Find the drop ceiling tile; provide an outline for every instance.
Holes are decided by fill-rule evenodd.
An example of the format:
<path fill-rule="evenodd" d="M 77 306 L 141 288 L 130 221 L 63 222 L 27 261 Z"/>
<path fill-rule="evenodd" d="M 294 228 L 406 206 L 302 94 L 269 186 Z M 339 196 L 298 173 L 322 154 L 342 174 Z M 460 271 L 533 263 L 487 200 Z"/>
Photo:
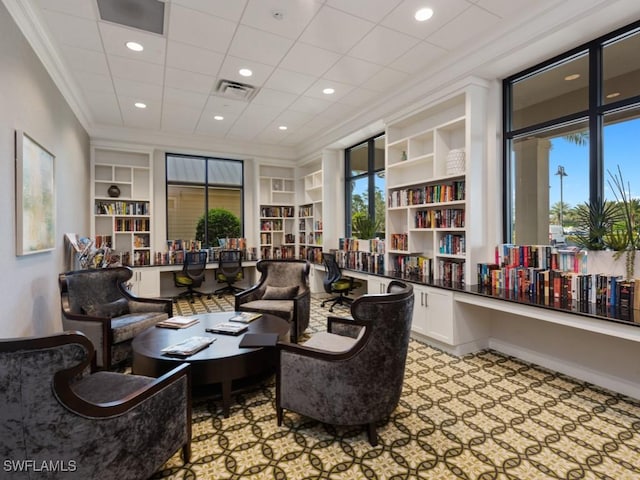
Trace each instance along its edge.
<path fill-rule="evenodd" d="M 469 43 L 473 44 L 474 40 L 483 35 L 499 22 L 499 17 L 475 6 L 471 6 L 447 25 L 447 28 L 442 28 L 427 38 L 429 42 L 438 46 L 452 50 Z"/>
<path fill-rule="evenodd" d="M 172 0 L 169 8 L 173 8 L 173 5 L 180 5 L 188 8 L 220 17 L 236 22 L 240 19 L 245 8 L 247 0 L 235 0 L 231 1 L 227 0 Z"/>
<path fill-rule="evenodd" d="M 314 76 L 304 74 L 281 68 L 276 68 L 264 85 L 265 87 L 296 94 L 301 94 L 308 89 L 315 80 Z"/>
<path fill-rule="evenodd" d="M 526 12 L 531 6 L 531 2 L 528 0 L 473 0 L 476 5 L 502 18 L 505 18 L 516 15 L 521 12 Z M 545 5 L 553 5 L 558 2 L 551 0 L 539 0 L 535 2 L 536 6 L 541 7 Z"/>
<path fill-rule="evenodd" d="M 205 49 L 223 53 L 227 51 L 233 37 L 236 27 L 234 22 L 198 11 L 185 8 L 179 5 L 172 5 L 168 31 L 168 39 L 197 46 Z"/>
<path fill-rule="evenodd" d="M 249 0 L 247 7 L 241 19 L 241 23 L 248 26 L 292 39 L 297 39 L 320 8 L 323 2 L 312 0 L 299 1 L 283 0 Z M 275 11 L 279 11 L 283 13 L 282 19 L 275 19 L 272 13 Z"/>
<path fill-rule="evenodd" d="M 168 87 L 178 88 L 189 91 L 209 94 L 215 85 L 216 77 L 211 75 L 206 75 L 168 67 L 165 70 L 165 88 Z"/>
<path fill-rule="evenodd" d="M 163 98 L 165 106 L 169 105 L 172 106 L 182 106 L 186 108 L 195 109 L 202 111 L 208 100 L 209 95 L 205 93 L 198 93 L 176 88 L 166 87 L 164 89 L 164 94 Z"/>
<path fill-rule="evenodd" d="M 364 82 L 376 73 L 381 70 L 382 66 L 353 57 L 348 56 L 344 56 L 337 61 L 323 76 L 323 78 L 357 86 Z"/>
<path fill-rule="evenodd" d="M 102 52 L 103 49 L 96 21 L 91 20 L 64 14 L 48 10 L 43 10 L 43 16 L 48 28 L 56 39 L 61 45 L 69 45 Z"/>
<path fill-rule="evenodd" d="M 89 72 L 82 72 L 78 71 L 74 77 L 79 86 L 86 92 L 88 92 L 115 94 L 112 77 L 109 75 L 102 75 Z"/>
<path fill-rule="evenodd" d="M 471 6 L 471 4 L 465 0 L 431 0 L 427 3 L 422 0 L 405 0 L 381 22 L 383 26 L 423 39 L 427 37 L 445 25 L 458 15 Z M 427 21 L 421 22 L 415 20 L 414 15 L 418 9 L 427 6 L 432 8 L 434 12 L 433 17 Z"/>
<path fill-rule="evenodd" d="M 244 83 L 259 87 L 263 85 L 274 69 L 274 66 L 267 65 L 254 61 L 227 55 L 219 72 L 219 77 L 237 82 Z M 237 72 L 242 68 L 249 68 L 254 73 L 249 77 L 244 77 Z"/>
<path fill-rule="evenodd" d="M 385 68 L 373 76 L 366 82 L 362 84 L 362 87 L 371 90 L 379 92 L 384 92 L 389 91 L 406 80 L 409 76 L 409 74 L 388 68 Z"/>
<path fill-rule="evenodd" d="M 273 121 L 276 126 L 283 125 L 287 125 L 289 130 L 293 130 L 297 128 L 305 123 L 316 115 L 312 113 L 296 111 L 288 109 L 284 111 Z"/>
<path fill-rule="evenodd" d="M 340 57 L 340 55 L 336 53 L 310 45 L 302 43 L 296 43 L 287 54 L 280 65 L 280 67 L 290 70 L 309 75 L 320 76 L 335 64 Z"/>
<path fill-rule="evenodd" d="M 380 97 L 380 93 L 375 91 L 357 87 L 350 91 L 348 95 L 340 99 L 337 103 L 339 103 L 354 106 L 362 106 L 368 103 L 373 103 Z"/>
<path fill-rule="evenodd" d="M 333 120 L 333 123 L 336 124 L 342 121 L 346 121 L 350 117 L 354 115 L 354 113 L 358 111 L 357 107 L 339 103 L 335 103 L 330 106 L 319 114 L 316 118 L 322 119 L 327 118 Z"/>
<path fill-rule="evenodd" d="M 233 43 L 229 49 L 229 54 L 238 57 L 274 66 L 278 64 L 293 44 L 293 40 L 284 37 L 243 25 L 240 25 L 235 34 Z"/>
<path fill-rule="evenodd" d="M 166 49 L 166 41 L 165 37 L 141 31 L 136 29 L 124 27 L 105 22 L 99 22 L 98 25 L 105 51 L 109 54 L 125 57 L 134 60 L 160 64 L 165 63 Z M 134 41 L 141 44 L 145 49 L 140 52 L 135 52 L 126 47 L 126 43 L 130 41 Z"/>
<path fill-rule="evenodd" d="M 123 123 L 118 102 L 114 93 L 108 93 L 92 92 L 91 95 L 86 95 L 87 104 L 91 113 L 93 122 L 100 124 L 122 126 Z"/>
<path fill-rule="evenodd" d="M 285 108 L 298 98 L 297 95 L 266 88 L 262 88 L 252 100 L 252 104 L 261 105 L 273 106 Z"/>
<path fill-rule="evenodd" d="M 113 77 L 117 77 L 121 79 L 130 80 L 138 82 L 147 83 L 161 86 L 163 83 L 163 69 L 162 65 L 131 60 L 127 58 L 115 56 L 108 56 L 107 58 L 111 72 Z"/>
<path fill-rule="evenodd" d="M 135 108 L 134 104 L 137 100 L 135 98 L 127 97 L 119 97 L 119 102 L 125 127 L 140 128 L 158 130 L 160 127 L 160 115 L 161 109 L 159 105 L 151 105 L 144 109 Z"/>
<path fill-rule="evenodd" d="M 340 10 L 376 23 L 380 21 L 403 0 L 351 0 L 347 1 L 343 0 L 327 0 L 325 5 L 327 5 Z"/>
<path fill-rule="evenodd" d="M 304 94 L 304 96 L 328 101 L 332 103 L 337 101 L 347 95 L 354 87 L 350 85 L 334 81 L 321 78 L 312 85 Z M 324 94 L 322 90 L 326 88 L 332 88 L 336 91 L 332 94 Z"/>
<path fill-rule="evenodd" d="M 424 41 L 422 41 L 389 65 L 390 67 L 410 74 L 415 74 L 431 65 L 449 54 L 444 49 Z"/>
<path fill-rule="evenodd" d="M 205 112 L 212 115 L 221 115 L 225 117 L 237 117 L 246 109 L 248 105 L 246 102 L 210 95 L 205 106 Z"/>
<path fill-rule="evenodd" d="M 169 41 L 168 46 L 166 66 L 170 67 L 211 76 L 216 76 L 222 64 L 224 57 L 222 54 L 190 45 L 178 42 Z"/>
<path fill-rule="evenodd" d="M 307 113 L 316 114 L 324 110 L 330 106 L 332 102 L 324 100 L 303 96 L 297 99 L 294 103 L 289 106 L 290 110 L 302 112 Z"/>
<path fill-rule="evenodd" d="M 214 114 L 209 112 L 204 112 L 201 117 L 195 129 L 196 133 L 224 137 L 237 118 L 237 115 L 227 114 L 222 122 L 214 119 Z"/>
<path fill-rule="evenodd" d="M 54 11 L 78 17 L 94 20 L 99 20 L 99 14 L 96 2 L 89 2 L 85 0 L 58 0 L 54 1 L 50 0 L 38 0 L 35 2 L 41 9 Z"/>
<path fill-rule="evenodd" d="M 317 14 L 301 36 L 299 40 L 306 43 L 328 50 L 344 54 L 366 35 L 374 26 L 375 24 L 335 9 L 325 6 Z M 326 32 L 334 32 L 330 36 Z"/>
<path fill-rule="evenodd" d="M 94 50 L 90 50 L 64 45 L 61 50 L 65 58 L 72 70 L 80 72 L 87 72 L 109 76 L 109 70 L 105 54 Z"/>
<path fill-rule="evenodd" d="M 201 110 L 173 104 L 169 105 L 165 104 L 162 111 L 161 127 L 162 131 L 173 132 L 193 133 L 196 129 L 196 127 L 200 118 Z"/>
<path fill-rule="evenodd" d="M 145 83 L 114 77 L 113 81 L 114 83 L 116 93 L 119 98 L 128 97 L 133 98 L 150 106 L 151 104 L 158 106 L 161 104 L 163 96 L 163 86 Z"/>
<path fill-rule="evenodd" d="M 418 43 L 419 40 L 413 37 L 385 27 L 377 26 L 358 43 L 349 53 L 349 55 L 374 63 L 382 65 L 387 65 Z"/>

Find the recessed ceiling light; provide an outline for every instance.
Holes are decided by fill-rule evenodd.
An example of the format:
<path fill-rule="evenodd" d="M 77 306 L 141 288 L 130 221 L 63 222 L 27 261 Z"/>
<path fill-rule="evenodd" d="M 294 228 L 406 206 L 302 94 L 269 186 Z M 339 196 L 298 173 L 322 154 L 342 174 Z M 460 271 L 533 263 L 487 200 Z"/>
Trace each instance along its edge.
<path fill-rule="evenodd" d="M 144 109 L 148 107 L 147 106 L 145 103 L 141 102 L 137 102 L 133 105 L 136 105 L 134 106 L 140 109 Z"/>
<path fill-rule="evenodd" d="M 288 127 L 284 125 L 280 125 L 278 128 L 280 129 L 278 130 L 287 130 Z"/>
<path fill-rule="evenodd" d="M 323 93 L 327 95 L 333 94 L 335 91 L 334 89 L 329 87 L 322 90 Z"/>
<path fill-rule="evenodd" d="M 619 96 L 620 96 L 620 92 L 613 92 L 611 93 L 606 95 L 606 98 L 611 99 L 611 98 L 615 98 Z"/>
<path fill-rule="evenodd" d="M 247 77 L 252 76 L 253 72 L 250 69 L 246 68 L 242 68 L 239 70 L 239 74 L 242 76 Z"/>
<path fill-rule="evenodd" d="M 144 47 L 140 44 L 136 42 L 132 41 L 130 41 L 126 43 L 127 48 L 128 48 L 133 51 L 138 52 L 143 51 L 144 49 Z"/>
<path fill-rule="evenodd" d="M 218 121 L 220 121 L 224 119 L 224 117 L 220 115 L 216 115 L 215 117 L 214 115 L 214 119 Z"/>
<path fill-rule="evenodd" d="M 572 74 L 564 77 L 564 80 L 569 81 L 575 80 L 579 78 L 580 78 L 580 74 Z"/>
<path fill-rule="evenodd" d="M 421 22 L 430 19 L 433 15 L 434 11 L 430 8 L 425 8 L 427 7 L 419 9 L 415 12 L 414 17 L 416 20 Z"/>

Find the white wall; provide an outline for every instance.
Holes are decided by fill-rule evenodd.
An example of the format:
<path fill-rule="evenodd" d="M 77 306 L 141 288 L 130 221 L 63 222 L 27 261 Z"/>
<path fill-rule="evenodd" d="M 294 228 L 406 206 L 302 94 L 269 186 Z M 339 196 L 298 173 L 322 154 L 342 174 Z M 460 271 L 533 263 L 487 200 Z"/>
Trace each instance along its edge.
<path fill-rule="evenodd" d="M 60 302 L 57 280 L 58 273 L 64 270 L 65 258 L 63 237 L 65 232 L 89 233 L 89 137 L 76 118 L 2 3 L 0 3 L 0 241 L 0 290 L 2 297 L 2 310 L 0 314 L 0 338 L 48 334 L 61 329 Z M 23 130 L 55 155 L 56 199 L 56 244 L 55 251 L 20 257 L 15 256 L 15 163 L 14 138 L 16 129 Z"/>

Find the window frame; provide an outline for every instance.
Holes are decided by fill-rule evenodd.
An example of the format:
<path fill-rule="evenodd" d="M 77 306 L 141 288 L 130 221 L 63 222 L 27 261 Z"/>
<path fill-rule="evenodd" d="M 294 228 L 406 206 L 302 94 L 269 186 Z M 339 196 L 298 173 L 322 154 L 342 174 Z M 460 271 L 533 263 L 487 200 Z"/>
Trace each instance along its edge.
<path fill-rule="evenodd" d="M 386 158 L 381 168 L 375 170 L 375 141 L 382 137 L 386 137 L 386 132 L 383 131 L 344 149 L 345 163 L 345 176 L 344 189 L 345 201 L 345 237 L 349 238 L 353 235 L 352 228 L 352 195 L 351 188 L 352 182 L 366 177 L 368 181 L 367 189 L 368 195 L 368 205 L 367 205 L 369 216 L 375 219 L 375 175 L 381 171 L 385 172 L 385 198 L 386 196 Z M 351 175 L 351 150 L 364 145 L 367 145 L 367 168 L 366 172 L 356 175 Z M 386 147 L 385 149 L 385 158 L 386 156 Z"/>
<path fill-rule="evenodd" d="M 503 199 L 503 221 L 502 229 L 503 241 L 510 241 L 513 237 L 514 229 L 512 200 L 514 191 L 511 167 L 511 143 L 514 139 L 533 134 L 569 123 L 587 122 L 589 135 L 589 203 L 599 203 L 604 197 L 606 179 L 604 169 L 603 143 L 604 119 L 606 115 L 624 110 L 640 108 L 640 95 L 625 98 L 621 100 L 607 103 L 602 99 L 603 83 L 603 63 L 602 56 L 604 48 L 609 44 L 635 34 L 640 35 L 640 20 L 632 23 L 515 74 L 504 79 L 502 83 L 502 97 L 503 101 L 502 122 L 503 173 L 502 177 Z M 516 82 L 567 61 L 585 52 L 589 56 L 588 91 L 588 108 L 583 110 L 518 129 L 511 129 L 513 104 L 512 87 Z"/>
<path fill-rule="evenodd" d="M 244 165 L 244 160 L 202 155 L 186 154 L 181 153 L 165 152 L 165 234 L 167 241 L 169 238 L 169 210 L 168 206 L 169 200 L 169 186 L 199 186 L 204 187 L 204 217 L 205 221 L 204 230 L 205 239 L 202 243 L 203 248 L 216 247 L 218 245 L 210 245 L 208 237 L 208 217 L 207 213 L 210 209 L 209 202 L 209 188 L 236 188 L 240 190 L 240 210 L 242 213 L 240 220 L 241 237 L 244 237 L 245 227 L 245 210 L 244 206 L 245 202 L 244 188 L 245 184 Z M 168 167 L 169 157 L 177 157 L 193 159 L 201 159 L 204 163 L 204 176 L 203 183 L 184 182 L 174 181 L 170 182 L 168 178 Z M 209 161 L 216 161 L 235 162 L 240 164 L 241 178 L 241 182 L 238 186 L 233 186 L 222 184 L 209 183 Z"/>

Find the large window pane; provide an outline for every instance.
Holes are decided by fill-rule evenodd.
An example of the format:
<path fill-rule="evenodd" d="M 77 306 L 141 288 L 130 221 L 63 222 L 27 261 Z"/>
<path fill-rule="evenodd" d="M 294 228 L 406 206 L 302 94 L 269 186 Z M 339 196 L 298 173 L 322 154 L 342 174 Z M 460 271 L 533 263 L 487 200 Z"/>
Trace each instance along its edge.
<path fill-rule="evenodd" d="M 513 206 L 514 236 L 511 241 L 518 244 L 570 243 L 570 237 L 577 224 L 576 207 L 589 201 L 589 156 L 587 128 L 586 121 L 581 123 L 532 134 L 513 140 L 511 150 L 511 170 L 513 174 L 514 186 Z"/>
<path fill-rule="evenodd" d="M 635 32 L 633 35 L 626 36 L 607 45 L 603 49 L 603 102 L 607 104 L 640 95 L 640 54 L 640 33 Z"/>
<path fill-rule="evenodd" d="M 205 190 L 203 186 L 168 185 L 167 190 L 167 231 L 168 239 L 195 240 L 196 236 L 196 226 L 199 219 L 205 210 Z"/>
<path fill-rule="evenodd" d="M 369 150 L 368 145 L 366 142 L 365 144 L 359 145 L 349 149 L 349 157 L 350 175 L 348 176 L 354 177 L 366 173 L 369 169 L 368 165 L 368 161 Z"/>
<path fill-rule="evenodd" d="M 616 200 L 612 187 L 612 175 L 618 175 L 618 168 L 625 182 L 625 186 L 631 189 L 628 193 L 630 198 L 635 199 L 640 198 L 640 149 L 640 110 L 636 109 L 616 113 L 605 116 L 603 142 L 604 166 L 606 179 L 605 188 L 605 198 L 612 201 Z"/>
<path fill-rule="evenodd" d="M 511 129 L 516 130 L 529 126 L 539 124 L 574 113 L 588 110 L 588 54 L 584 53 L 566 61 L 549 66 L 536 73 L 514 82 L 512 86 L 512 122 Z"/>

